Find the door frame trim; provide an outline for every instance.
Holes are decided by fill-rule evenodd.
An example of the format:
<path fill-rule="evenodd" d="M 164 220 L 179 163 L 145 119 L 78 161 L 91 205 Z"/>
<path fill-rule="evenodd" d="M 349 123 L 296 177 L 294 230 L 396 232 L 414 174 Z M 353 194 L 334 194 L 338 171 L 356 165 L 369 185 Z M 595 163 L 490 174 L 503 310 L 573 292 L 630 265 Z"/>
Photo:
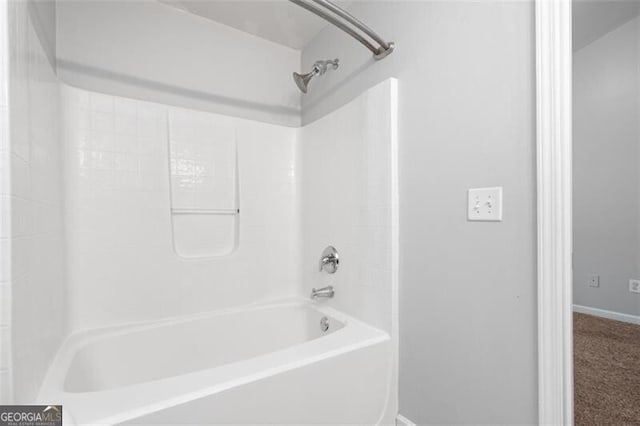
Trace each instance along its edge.
<path fill-rule="evenodd" d="M 572 63 L 572 41 L 571 0 L 535 0 L 536 58 L 536 107 L 537 129 L 536 145 L 537 157 L 537 257 L 538 291 L 538 407 L 539 424 L 558 424 L 571 425 L 573 421 L 572 281 Z"/>

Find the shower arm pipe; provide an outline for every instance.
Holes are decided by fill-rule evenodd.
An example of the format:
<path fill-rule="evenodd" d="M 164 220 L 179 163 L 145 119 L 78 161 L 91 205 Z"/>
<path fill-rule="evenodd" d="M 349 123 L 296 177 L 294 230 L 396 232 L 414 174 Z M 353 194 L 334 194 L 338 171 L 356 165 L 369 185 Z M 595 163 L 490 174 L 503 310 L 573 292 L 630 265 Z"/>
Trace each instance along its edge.
<path fill-rule="evenodd" d="M 370 28 L 352 15 L 342 9 L 328 0 L 310 0 L 315 4 L 328 10 L 360 30 L 381 46 L 376 47 L 369 41 L 355 31 L 343 22 L 321 8 L 315 7 L 303 0 L 289 0 L 293 3 L 313 13 L 334 25 L 357 40 L 373 53 L 375 59 L 378 60 L 384 58 L 392 52 L 395 46 L 393 42 L 387 42 L 378 35 Z"/>

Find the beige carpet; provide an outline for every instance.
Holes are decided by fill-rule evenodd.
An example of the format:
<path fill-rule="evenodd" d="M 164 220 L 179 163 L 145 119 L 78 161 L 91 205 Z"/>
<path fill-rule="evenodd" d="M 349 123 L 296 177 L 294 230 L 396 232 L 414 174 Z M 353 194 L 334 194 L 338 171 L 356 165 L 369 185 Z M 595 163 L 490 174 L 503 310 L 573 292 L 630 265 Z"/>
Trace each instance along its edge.
<path fill-rule="evenodd" d="M 640 425 L 640 326 L 582 314 L 574 313 L 574 358 L 575 392 L 575 425 Z"/>

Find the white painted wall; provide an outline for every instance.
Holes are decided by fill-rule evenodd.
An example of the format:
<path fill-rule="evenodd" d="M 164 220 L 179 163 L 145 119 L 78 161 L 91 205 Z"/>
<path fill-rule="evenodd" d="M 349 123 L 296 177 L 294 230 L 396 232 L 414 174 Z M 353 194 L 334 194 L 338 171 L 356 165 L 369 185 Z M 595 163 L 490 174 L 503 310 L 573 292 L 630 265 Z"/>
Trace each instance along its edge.
<path fill-rule="evenodd" d="M 56 0 L 27 0 L 28 8 L 32 24 L 41 43 L 43 49 L 53 69 L 56 69 Z"/>
<path fill-rule="evenodd" d="M 12 395 L 9 399 L 18 403 L 29 403 L 37 392 L 47 368 L 67 331 L 67 317 L 64 245 L 61 147 L 58 135 L 58 85 L 54 71 L 36 30 L 37 23 L 33 20 L 28 2 L 9 2 L 8 34 L 10 47 L 8 88 L 10 137 L 3 167 L 10 166 L 10 185 L 8 194 L 10 205 L 10 241 L 11 257 L 10 272 L 10 292 L 12 301 L 10 324 Z M 5 335 L 1 346 L 8 347 L 9 342 Z M 3 221 L 8 216 L 4 210 Z M 9 328 L 1 330 L 7 334 Z"/>
<path fill-rule="evenodd" d="M 380 62 L 373 62 L 369 51 L 337 29 L 328 27 L 302 51 L 303 69 L 309 69 L 316 59 L 340 57 L 341 68 L 313 81 L 303 101 L 303 123 L 310 122 L 350 100 L 369 87 L 393 75 L 399 82 L 400 241 L 400 412 L 416 423 L 530 424 L 537 422 L 537 389 L 535 245 L 534 32 L 533 2 L 426 2 L 355 2 L 350 11 L 385 37 L 397 43 L 396 52 Z M 466 222 L 466 191 L 469 187 L 504 186 L 504 221 L 500 223 Z"/>
<path fill-rule="evenodd" d="M 57 4 L 57 42 L 58 72 L 62 82 L 90 90 L 181 106 L 290 126 L 300 125 L 300 94 L 291 81 L 291 73 L 300 67 L 300 52 L 194 15 L 189 14 L 156 1 L 87 1 L 65 0 Z"/>
<path fill-rule="evenodd" d="M 574 52 L 579 50 L 627 22 L 637 17 L 640 13 L 640 3 L 635 1 L 617 0 L 596 1 L 590 0 L 575 0 L 572 4 L 572 46 Z"/>
<path fill-rule="evenodd" d="M 66 224 L 69 271 L 69 292 L 72 330 L 76 330 L 128 322 L 150 320 L 226 308 L 296 294 L 298 290 L 297 210 L 295 204 L 297 173 L 294 161 L 297 129 L 171 107 L 63 86 L 62 99 L 62 114 L 65 167 Z M 205 155 L 228 128 L 235 135 L 238 152 L 239 207 L 239 238 L 236 251 L 227 256 L 198 259 L 183 259 L 174 252 L 171 215 L 168 115 L 209 115 L 212 125 L 208 137 L 189 140 L 195 155 Z"/>
<path fill-rule="evenodd" d="M 638 171 L 640 160 L 640 130 L 637 123 L 640 118 L 640 19 L 636 18 L 575 52 L 573 61 L 574 147 L 573 157 L 574 183 L 574 304 L 632 315 L 640 315 L 640 295 L 628 292 L 628 279 L 640 279 L 640 175 Z M 600 275 L 600 287 L 590 287 L 587 277 L 592 274 Z"/>

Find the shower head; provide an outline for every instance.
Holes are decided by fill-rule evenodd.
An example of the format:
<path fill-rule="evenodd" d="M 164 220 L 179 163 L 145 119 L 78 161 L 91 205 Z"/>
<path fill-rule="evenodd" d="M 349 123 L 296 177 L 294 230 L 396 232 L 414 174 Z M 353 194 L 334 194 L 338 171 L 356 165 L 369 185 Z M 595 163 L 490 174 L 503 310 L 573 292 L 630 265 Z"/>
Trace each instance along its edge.
<path fill-rule="evenodd" d="M 306 94 L 308 89 L 308 85 L 312 78 L 316 75 L 323 75 L 327 70 L 330 65 L 334 70 L 338 68 L 339 64 L 338 58 L 333 60 L 323 60 L 315 62 L 312 69 L 309 73 L 303 74 L 298 73 L 294 72 L 293 77 L 294 81 L 301 92 Z"/>
<path fill-rule="evenodd" d="M 295 83 L 302 93 L 307 93 L 307 88 L 310 81 L 318 72 L 315 68 L 310 72 L 305 74 L 301 74 L 294 72 L 293 77 Z"/>

